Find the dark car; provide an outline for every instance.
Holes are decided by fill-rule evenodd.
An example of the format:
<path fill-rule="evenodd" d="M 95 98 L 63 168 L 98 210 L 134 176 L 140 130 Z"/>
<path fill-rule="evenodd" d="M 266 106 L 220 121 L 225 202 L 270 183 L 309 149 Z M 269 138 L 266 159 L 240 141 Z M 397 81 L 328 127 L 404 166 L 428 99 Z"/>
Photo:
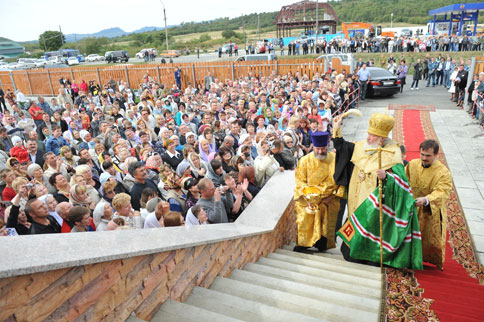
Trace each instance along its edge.
<path fill-rule="evenodd" d="M 119 62 L 128 62 L 129 58 L 128 52 L 124 50 L 120 50 L 122 51 L 112 51 L 106 52 L 105 57 L 106 62 L 109 63 L 114 62 L 112 63 Z"/>
<path fill-rule="evenodd" d="M 375 67 L 368 67 L 370 74 L 370 82 L 367 87 L 367 96 L 392 96 L 400 91 L 400 80 L 394 75 L 387 70 L 383 68 Z"/>

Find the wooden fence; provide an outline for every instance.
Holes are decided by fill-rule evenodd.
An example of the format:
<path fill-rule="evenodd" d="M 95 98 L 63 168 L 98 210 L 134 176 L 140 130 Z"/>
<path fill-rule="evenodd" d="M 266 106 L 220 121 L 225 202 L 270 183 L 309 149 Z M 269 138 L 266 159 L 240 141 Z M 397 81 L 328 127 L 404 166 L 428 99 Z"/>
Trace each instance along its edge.
<path fill-rule="evenodd" d="M 476 57 L 476 64 L 475 66 L 474 75 L 479 73 L 484 72 L 484 56 L 480 56 Z"/>
<path fill-rule="evenodd" d="M 0 85 L 3 90 L 10 89 L 18 89 L 26 95 L 40 95 L 57 96 L 59 87 L 59 79 L 63 77 L 79 82 L 92 80 L 99 84 L 106 84 L 111 78 L 117 81 L 126 80 L 131 88 L 137 89 L 146 72 L 155 80 L 163 84 L 167 87 L 171 87 L 175 83 L 174 72 L 178 66 L 181 70 L 181 80 L 183 88 L 190 84 L 197 86 L 204 83 L 204 78 L 210 71 L 214 77 L 223 82 L 248 76 L 250 71 L 255 76 L 268 76 L 274 73 L 280 74 L 295 73 L 305 74 L 312 78 L 315 73 L 324 73 L 328 68 L 323 60 L 307 59 L 298 59 L 267 62 L 263 61 L 249 62 L 233 62 L 227 61 L 215 62 L 168 64 L 130 64 L 95 67 L 78 67 L 59 69 L 44 69 L 0 72 Z M 340 73 L 344 68 L 349 73 L 349 66 L 342 66 L 340 58 L 333 58 L 332 67 Z"/>

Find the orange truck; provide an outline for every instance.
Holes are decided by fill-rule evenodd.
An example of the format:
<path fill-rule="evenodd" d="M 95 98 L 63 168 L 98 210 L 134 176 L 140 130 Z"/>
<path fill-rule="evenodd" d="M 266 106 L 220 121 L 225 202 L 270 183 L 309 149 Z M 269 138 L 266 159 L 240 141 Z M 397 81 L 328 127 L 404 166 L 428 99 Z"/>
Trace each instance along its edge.
<path fill-rule="evenodd" d="M 382 34 L 381 31 L 382 30 L 381 26 L 375 26 L 371 24 L 359 22 L 347 23 L 342 22 L 342 27 L 343 35 L 344 33 L 346 39 L 349 39 L 349 30 L 360 29 L 368 29 L 370 33 L 372 33 L 376 35 L 376 36 L 380 36 Z"/>

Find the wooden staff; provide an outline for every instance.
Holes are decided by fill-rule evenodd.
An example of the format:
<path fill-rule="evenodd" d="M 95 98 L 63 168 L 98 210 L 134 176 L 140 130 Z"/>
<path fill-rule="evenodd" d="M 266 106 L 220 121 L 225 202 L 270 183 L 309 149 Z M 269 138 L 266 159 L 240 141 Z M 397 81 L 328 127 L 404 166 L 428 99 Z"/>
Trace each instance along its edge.
<path fill-rule="evenodd" d="M 378 177 L 379 195 L 379 211 L 380 233 L 380 261 L 381 273 L 383 273 L 383 211 L 382 204 L 383 184 L 383 180 L 379 178 Z M 382 148 L 382 143 L 381 143 L 378 148 L 374 148 L 365 150 L 366 152 L 377 151 L 378 155 L 378 165 L 379 169 L 382 169 L 382 160 L 381 156 L 382 152 L 384 152 L 393 154 L 396 152 L 395 151 Z"/>

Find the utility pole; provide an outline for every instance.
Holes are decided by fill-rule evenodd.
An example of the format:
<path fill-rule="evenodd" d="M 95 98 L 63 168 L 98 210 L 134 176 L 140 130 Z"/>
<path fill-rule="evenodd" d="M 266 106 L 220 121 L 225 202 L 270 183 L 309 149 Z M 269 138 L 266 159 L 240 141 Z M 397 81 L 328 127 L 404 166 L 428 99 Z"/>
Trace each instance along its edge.
<path fill-rule="evenodd" d="M 391 13 L 391 29 L 393 26 L 393 13 Z"/>
<path fill-rule="evenodd" d="M 165 29 L 165 33 L 166 43 L 167 51 L 169 50 L 168 39 L 167 22 L 166 16 L 166 12 L 165 8 L 164 3 L 160 0 L 161 5 L 162 3 L 164 16 Z"/>
<path fill-rule="evenodd" d="M 60 24 L 59 26 L 59 30 L 61 34 L 60 36 L 61 38 L 61 42 L 63 46 L 64 43 L 63 36 Z"/>
<path fill-rule="evenodd" d="M 44 52 L 47 52 L 46 43 L 45 36 L 43 35 L 41 35 L 43 40 L 44 46 Z"/>
<path fill-rule="evenodd" d="M 74 34 L 76 45 L 76 50 L 78 50 L 78 45 L 77 36 L 78 35 Z"/>
<path fill-rule="evenodd" d="M 316 47 L 317 43 L 318 34 L 319 30 L 318 22 L 319 18 L 318 17 L 318 13 L 319 5 L 318 0 L 316 0 L 316 31 L 314 47 Z"/>
<path fill-rule="evenodd" d="M 259 40 L 259 34 L 260 20 L 260 16 L 258 13 L 258 17 L 257 30 L 257 40 Z"/>

